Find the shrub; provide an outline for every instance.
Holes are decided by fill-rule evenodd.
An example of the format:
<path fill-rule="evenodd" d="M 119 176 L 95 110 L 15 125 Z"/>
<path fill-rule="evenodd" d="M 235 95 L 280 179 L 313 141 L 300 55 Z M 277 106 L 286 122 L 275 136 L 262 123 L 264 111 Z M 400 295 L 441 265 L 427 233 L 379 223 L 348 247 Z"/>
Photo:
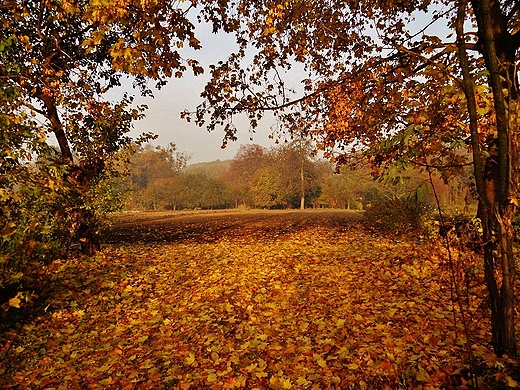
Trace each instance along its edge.
<path fill-rule="evenodd" d="M 404 232 L 409 231 L 418 231 L 423 232 L 428 221 L 433 218 L 433 208 L 425 203 L 420 201 L 413 196 L 409 196 L 404 198 L 396 198 L 384 200 L 380 200 L 373 203 L 367 209 L 365 214 L 369 219 L 378 224 L 387 230 Z"/>

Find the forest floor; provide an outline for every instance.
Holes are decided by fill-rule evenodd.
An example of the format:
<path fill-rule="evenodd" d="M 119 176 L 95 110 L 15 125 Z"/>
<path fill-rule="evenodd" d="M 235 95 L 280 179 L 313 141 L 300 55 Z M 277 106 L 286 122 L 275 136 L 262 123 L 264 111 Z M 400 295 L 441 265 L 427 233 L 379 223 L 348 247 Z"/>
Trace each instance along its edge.
<path fill-rule="evenodd" d="M 469 252 L 454 251 L 451 263 L 441 243 L 414 236 L 397 236 L 374 229 L 360 213 L 343 211 L 292 211 L 131 213 L 115 216 L 112 227 L 104 232 L 103 250 L 94 257 L 73 257 L 51 263 L 43 270 L 40 290 L 31 292 L 33 301 L 12 310 L 28 310 L 25 320 L 3 327 L 0 336 L 0 388 L 31 389 L 399 389 L 471 388 L 477 379 L 479 388 L 515 388 L 520 380 L 516 361 L 494 356 L 487 341 L 491 335 L 479 259 Z M 468 344 L 471 350 L 472 365 L 468 359 Z"/>

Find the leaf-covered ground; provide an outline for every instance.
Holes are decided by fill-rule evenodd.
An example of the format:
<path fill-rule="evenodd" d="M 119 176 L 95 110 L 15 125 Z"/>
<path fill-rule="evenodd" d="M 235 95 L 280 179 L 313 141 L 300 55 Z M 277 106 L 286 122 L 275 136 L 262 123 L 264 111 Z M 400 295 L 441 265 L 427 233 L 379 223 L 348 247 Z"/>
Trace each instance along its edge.
<path fill-rule="evenodd" d="M 108 237 L 109 244 L 94 258 L 80 258 L 55 262 L 47 268 L 47 274 L 54 288 L 46 306 L 37 317 L 11 328 L 2 335 L 0 347 L 0 387 L 27 389 L 281 389 L 418 388 L 465 387 L 466 355 L 460 315 L 453 307 L 447 262 L 443 248 L 412 239 L 393 238 L 366 227 L 358 215 L 345 213 L 256 213 L 244 219 L 238 214 L 227 213 L 217 218 L 167 219 L 162 222 L 124 221 Z M 489 332 L 479 270 L 473 267 L 461 288 L 470 328 L 474 355 L 491 366 L 499 364 L 487 347 Z M 457 269 L 469 270 L 473 263 L 467 256 L 457 255 Z M 515 385 L 514 378 L 504 372 L 494 379 L 496 383 Z"/>

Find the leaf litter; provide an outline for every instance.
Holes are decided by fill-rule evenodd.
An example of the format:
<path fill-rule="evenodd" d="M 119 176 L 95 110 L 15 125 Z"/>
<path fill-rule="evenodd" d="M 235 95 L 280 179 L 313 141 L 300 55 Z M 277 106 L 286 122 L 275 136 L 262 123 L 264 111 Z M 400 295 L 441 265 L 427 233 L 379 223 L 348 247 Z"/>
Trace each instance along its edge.
<path fill-rule="evenodd" d="M 222 234 L 215 240 L 201 243 L 187 241 L 160 243 L 111 244 L 93 258 L 77 258 L 52 264 L 52 277 L 59 286 L 46 312 L 24 325 L 9 331 L 1 356 L 0 383 L 3 388 L 54 389 L 150 389 L 162 388 L 207 389 L 441 388 L 449 383 L 452 374 L 460 374 L 466 359 L 462 326 L 451 305 L 449 275 L 442 247 L 381 235 L 355 220 L 348 226 L 323 225 L 319 221 L 276 236 L 266 228 L 262 234 Z M 488 358 L 492 355 L 485 342 L 489 336 L 488 324 L 482 311 L 484 294 L 477 283 L 468 297 L 474 352 Z M 468 382 L 458 378 L 457 386 L 464 387 Z"/>

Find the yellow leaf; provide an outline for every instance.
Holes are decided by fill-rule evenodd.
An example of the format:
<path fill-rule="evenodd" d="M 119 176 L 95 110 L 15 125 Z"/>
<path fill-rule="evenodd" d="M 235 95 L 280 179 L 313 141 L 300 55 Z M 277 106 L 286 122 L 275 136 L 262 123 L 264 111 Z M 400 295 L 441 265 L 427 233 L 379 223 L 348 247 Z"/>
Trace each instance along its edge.
<path fill-rule="evenodd" d="M 9 303 L 9 307 L 21 308 L 20 307 L 21 300 L 19 296 L 21 294 L 17 294 L 16 296 L 10 299 L 9 300 L 8 305 Z"/>
<path fill-rule="evenodd" d="M 217 377 L 215 373 L 210 373 L 207 378 L 208 383 L 213 383 L 217 381 Z"/>
<path fill-rule="evenodd" d="M 416 380 L 420 382 L 426 382 L 430 379 L 430 375 L 428 373 L 423 367 L 419 366 L 418 370 L 416 374 Z"/>
<path fill-rule="evenodd" d="M 356 370 L 360 367 L 355 363 L 351 363 L 347 365 L 347 368 L 350 370 Z"/>
<path fill-rule="evenodd" d="M 343 327 L 346 321 L 345 319 L 340 319 L 336 320 L 336 327 Z"/>
<path fill-rule="evenodd" d="M 244 368 L 249 372 L 252 372 L 256 370 L 257 366 L 257 364 L 255 363 L 253 363 L 249 365 Z"/>
<path fill-rule="evenodd" d="M 100 380 L 99 383 L 104 386 L 110 385 L 112 383 L 112 379 L 113 378 L 109 377 L 108 378 Z"/>
<path fill-rule="evenodd" d="M 339 351 L 338 352 L 338 357 L 341 359 L 345 359 L 348 355 L 349 357 L 350 353 L 347 347 L 341 347 Z"/>
<path fill-rule="evenodd" d="M 320 358 L 316 360 L 318 361 L 317 362 L 320 367 L 325 368 L 327 367 L 327 364 L 325 360 L 321 358 Z"/>
<path fill-rule="evenodd" d="M 260 358 L 258 362 L 258 367 L 257 371 L 261 371 L 265 370 L 265 369 L 267 366 L 267 364 L 265 360 L 261 358 Z"/>
<path fill-rule="evenodd" d="M 186 357 L 185 362 L 188 365 L 192 365 L 195 361 L 195 355 L 192 353 L 188 353 L 190 354 Z"/>

